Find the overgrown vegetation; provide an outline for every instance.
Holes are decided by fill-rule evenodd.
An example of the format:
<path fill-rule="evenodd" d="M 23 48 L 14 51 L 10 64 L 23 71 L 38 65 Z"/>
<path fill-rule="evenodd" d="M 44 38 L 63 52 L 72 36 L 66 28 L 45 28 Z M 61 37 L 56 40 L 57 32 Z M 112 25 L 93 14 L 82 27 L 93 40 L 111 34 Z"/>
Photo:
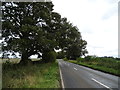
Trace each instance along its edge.
<path fill-rule="evenodd" d="M 62 59 L 65 61 L 69 61 L 68 60 L 66 57 Z"/>
<path fill-rule="evenodd" d="M 30 63 L 26 65 L 22 65 L 22 67 L 20 64 L 4 63 L 3 66 L 3 75 L 2 79 L 3 83 L 2 81 L 3 86 L 1 87 L 6 88 L 60 88 L 60 84 L 59 79 L 60 81 L 59 72 L 58 63 L 56 62 L 54 63 Z"/>
<path fill-rule="evenodd" d="M 99 57 L 91 56 L 87 56 L 84 58 L 77 58 L 77 60 L 69 60 L 69 62 L 81 65 L 89 67 L 95 69 L 105 72 L 120 76 L 120 69 L 119 71 L 120 65 L 120 60 L 114 58 L 108 57 Z"/>

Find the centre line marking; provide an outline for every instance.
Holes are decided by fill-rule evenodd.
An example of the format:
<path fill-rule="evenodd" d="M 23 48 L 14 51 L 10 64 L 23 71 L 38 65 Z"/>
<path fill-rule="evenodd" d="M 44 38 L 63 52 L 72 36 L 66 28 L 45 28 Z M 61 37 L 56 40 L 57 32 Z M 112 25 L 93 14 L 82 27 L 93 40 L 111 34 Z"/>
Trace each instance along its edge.
<path fill-rule="evenodd" d="M 100 82 L 93 78 L 92 79 L 92 80 L 105 87 L 109 89 L 109 90 L 113 90 L 111 88 Z"/>
<path fill-rule="evenodd" d="M 78 70 L 76 68 L 73 69 Z"/>

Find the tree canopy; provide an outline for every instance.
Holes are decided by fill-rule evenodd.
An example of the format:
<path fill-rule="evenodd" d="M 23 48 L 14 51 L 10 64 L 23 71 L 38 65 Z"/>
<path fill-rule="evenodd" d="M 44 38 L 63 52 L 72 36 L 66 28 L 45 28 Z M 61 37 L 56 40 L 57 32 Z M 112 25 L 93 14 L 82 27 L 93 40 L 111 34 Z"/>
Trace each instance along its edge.
<path fill-rule="evenodd" d="M 18 52 L 20 53 L 21 57 L 21 61 L 25 62 L 31 55 L 38 54 L 39 58 L 42 54 L 43 59 L 47 61 L 48 59 L 46 56 L 54 53 L 56 49 L 57 50 L 60 49 L 65 52 L 66 52 L 66 57 L 71 58 L 75 58 L 86 54 L 87 52 L 86 48 L 87 42 L 84 40 L 83 40 L 78 28 L 77 27 L 72 25 L 73 24 L 69 22 L 68 23 L 67 18 L 61 18 L 61 15 L 58 13 L 53 11 L 53 6 L 52 2 L 3 2 L 2 5 L 2 38 L 4 39 L 2 49 L 4 52 L 9 51 L 13 53 Z"/>

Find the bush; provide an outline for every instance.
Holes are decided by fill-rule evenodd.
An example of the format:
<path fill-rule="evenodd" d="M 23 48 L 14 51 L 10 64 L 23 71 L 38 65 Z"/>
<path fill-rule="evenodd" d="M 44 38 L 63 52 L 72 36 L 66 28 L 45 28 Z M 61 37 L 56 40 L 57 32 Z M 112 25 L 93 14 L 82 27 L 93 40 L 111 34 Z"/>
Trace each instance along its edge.
<path fill-rule="evenodd" d="M 62 59 L 65 61 L 69 61 L 68 60 L 66 57 Z"/>
<path fill-rule="evenodd" d="M 56 60 L 56 52 L 52 51 L 50 51 L 48 55 L 49 57 L 50 62 L 55 62 Z"/>
<path fill-rule="evenodd" d="M 4 63 L 8 65 L 11 64 L 10 60 L 8 60 Z"/>
<path fill-rule="evenodd" d="M 44 61 L 45 62 L 55 62 L 56 58 L 56 54 L 57 55 L 55 51 L 51 51 L 43 53 L 42 58 Z"/>
<path fill-rule="evenodd" d="M 61 51 L 57 53 L 57 59 L 63 59 L 65 57 L 65 53 Z"/>
<path fill-rule="evenodd" d="M 80 58 L 75 59 L 77 60 L 77 63 L 82 62 L 83 62 L 84 58 L 78 57 Z"/>
<path fill-rule="evenodd" d="M 78 64 L 76 60 L 69 60 L 69 62 L 73 63 Z"/>
<path fill-rule="evenodd" d="M 85 59 L 85 61 L 90 61 L 92 56 L 86 56 Z"/>

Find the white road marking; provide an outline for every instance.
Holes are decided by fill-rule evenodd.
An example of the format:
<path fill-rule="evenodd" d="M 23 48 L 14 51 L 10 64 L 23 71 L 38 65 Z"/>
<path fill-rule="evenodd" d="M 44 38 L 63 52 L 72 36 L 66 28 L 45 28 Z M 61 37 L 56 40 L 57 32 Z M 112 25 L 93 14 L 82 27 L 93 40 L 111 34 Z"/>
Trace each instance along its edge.
<path fill-rule="evenodd" d="M 92 80 L 105 87 L 109 89 L 109 90 L 113 90 L 111 88 L 100 82 L 93 78 L 92 79 Z"/>
<path fill-rule="evenodd" d="M 63 90 L 64 90 L 65 86 L 64 85 L 62 74 L 60 67 L 59 65 L 60 74 L 61 82 Z"/>
<path fill-rule="evenodd" d="M 76 68 L 73 69 L 78 70 Z"/>

